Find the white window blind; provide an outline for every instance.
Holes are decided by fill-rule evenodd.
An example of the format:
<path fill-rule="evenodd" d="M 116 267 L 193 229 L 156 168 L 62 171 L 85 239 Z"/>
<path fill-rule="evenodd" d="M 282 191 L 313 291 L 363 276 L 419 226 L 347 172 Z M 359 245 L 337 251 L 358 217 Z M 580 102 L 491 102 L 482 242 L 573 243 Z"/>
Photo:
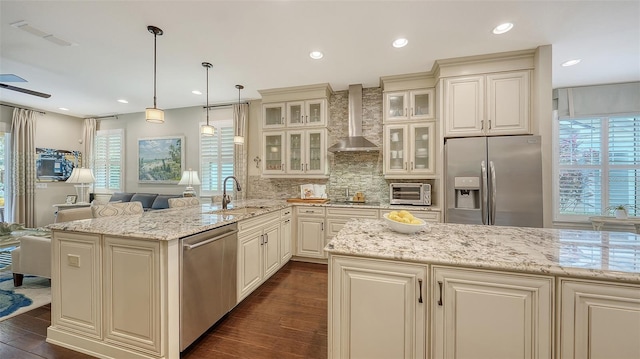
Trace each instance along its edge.
<path fill-rule="evenodd" d="M 225 177 L 234 175 L 234 145 L 233 141 L 234 133 L 233 120 L 220 120 L 209 123 L 215 128 L 215 132 L 214 136 L 200 136 L 201 174 L 201 195 L 218 195 L 223 193 L 223 181 Z M 233 192 L 234 181 L 227 181 L 227 193 Z"/>
<path fill-rule="evenodd" d="M 559 119 L 557 128 L 558 142 L 556 157 L 557 178 L 556 199 L 556 220 L 586 220 L 588 216 L 601 215 L 612 215 L 610 208 L 617 205 L 628 205 L 628 214 L 632 216 L 640 214 L 640 117 L 604 117 L 583 119 L 569 118 Z"/>
<path fill-rule="evenodd" d="M 94 163 L 93 172 L 96 180 L 94 184 L 94 190 L 98 192 L 103 189 L 106 192 L 120 192 L 124 190 L 124 129 L 114 129 L 112 130 L 100 130 L 96 131 L 94 155 Z"/>

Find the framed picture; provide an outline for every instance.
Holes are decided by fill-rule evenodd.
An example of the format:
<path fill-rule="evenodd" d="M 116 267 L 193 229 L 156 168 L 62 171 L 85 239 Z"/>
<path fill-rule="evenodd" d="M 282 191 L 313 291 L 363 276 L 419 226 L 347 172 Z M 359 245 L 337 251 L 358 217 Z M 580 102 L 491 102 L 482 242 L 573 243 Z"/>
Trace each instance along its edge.
<path fill-rule="evenodd" d="M 76 204 L 77 200 L 77 195 L 68 195 L 67 194 L 65 203 L 68 204 Z"/>
<path fill-rule="evenodd" d="M 143 138 L 138 139 L 138 183 L 154 183 L 159 184 L 163 183 L 170 184 L 177 184 L 181 178 L 182 170 L 184 167 L 184 136 L 167 136 L 165 137 Z"/>
<path fill-rule="evenodd" d="M 36 148 L 36 174 L 38 182 L 61 181 L 66 181 L 72 172 L 73 168 L 81 165 L 82 157 L 80 151 L 72 151 L 48 148 Z"/>

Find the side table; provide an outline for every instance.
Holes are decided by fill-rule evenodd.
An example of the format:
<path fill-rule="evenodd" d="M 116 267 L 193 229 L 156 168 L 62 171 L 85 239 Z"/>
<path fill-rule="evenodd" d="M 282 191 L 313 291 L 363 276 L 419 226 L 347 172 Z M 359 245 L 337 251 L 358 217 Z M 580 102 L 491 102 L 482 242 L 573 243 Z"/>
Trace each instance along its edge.
<path fill-rule="evenodd" d="M 630 217 L 625 219 L 621 219 L 613 217 L 607 216 L 595 216 L 593 217 L 588 217 L 591 222 L 594 230 L 601 231 L 604 224 L 612 224 L 633 225 L 635 228 L 635 232 L 640 235 L 640 217 Z"/>
<path fill-rule="evenodd" d="M 71 204 L 54 204 L 53 206 L 55 209 L 54 214 L 54 218 L 56 217 L 58 212 L 62 210 L 70 209 L 74 208 L 89 207 L 91 206 L 91 203 L 85 202 L 77 202 L 79 203 Z"/>

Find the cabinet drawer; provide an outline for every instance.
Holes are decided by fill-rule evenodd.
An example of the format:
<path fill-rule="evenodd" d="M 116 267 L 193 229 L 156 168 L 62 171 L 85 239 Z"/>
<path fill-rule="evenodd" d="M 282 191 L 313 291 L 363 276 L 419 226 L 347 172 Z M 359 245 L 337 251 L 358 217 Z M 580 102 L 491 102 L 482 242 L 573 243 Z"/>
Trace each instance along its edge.
<path fill-rule="evenodd" d="M 276 211 L 276 212 L 267 213 L 254 218 L 238 221 L 238 230 L 242 232 L 243 231 L 250 230 L 257 226 L 261 226 L 268 222 L 273 221 L 279 221 L 280 217 L 280 213 Z"/>
<path fill-rule="evenodd" d="M 286 207 L 288 208 L 281 209 L 280 213 L 281 219 L 286 219 L 290 217 L 291 217 L 293 209 L 290 207 Z"/>
<path fill-rule="evenodd" d="M 411 213 L 416 217 L 424 220 L 430 222 L 440 222 L 440 212 L 424 211 L 412 211 Z"/>
<path fill-rule="evenodd" d="M 375 219 L 379 218 L 378 211 L 377 209 L 370 209 L 366 208 L 362 209 L 360 208 L 356 209 L 352 208 L 344 208 L 329 207 L 327 210 L 327 217 L 346 218 L 350 219 L 353 218 L 368 218 Z"/>
<path fill-rule="evenodd" d="M 325 212 L 325 211 L 324 207 L 302 206 L 298 206 L 296 209 L 296 214 L 299 216 L 324 216 Z"/>

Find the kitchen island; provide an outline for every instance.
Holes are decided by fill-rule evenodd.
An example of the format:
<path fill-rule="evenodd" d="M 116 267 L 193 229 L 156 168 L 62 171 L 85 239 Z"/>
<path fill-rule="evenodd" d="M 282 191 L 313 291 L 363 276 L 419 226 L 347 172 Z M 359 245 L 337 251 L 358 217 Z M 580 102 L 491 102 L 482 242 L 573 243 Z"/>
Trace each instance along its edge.
<path fill-rule="evenodd" d="M 382 220 L 349 221 L 325 248 L 329 255 L 329 358 L 365 357 L 444 358 L 468 357 L 481 358 L 581 358 L 585 357 L 618 358 L 640 358 L 640 277 L 640 235 L 629 233 L 466 225 L 433 223 L 420 232 L 409 235 L 392 232 Z"/>

